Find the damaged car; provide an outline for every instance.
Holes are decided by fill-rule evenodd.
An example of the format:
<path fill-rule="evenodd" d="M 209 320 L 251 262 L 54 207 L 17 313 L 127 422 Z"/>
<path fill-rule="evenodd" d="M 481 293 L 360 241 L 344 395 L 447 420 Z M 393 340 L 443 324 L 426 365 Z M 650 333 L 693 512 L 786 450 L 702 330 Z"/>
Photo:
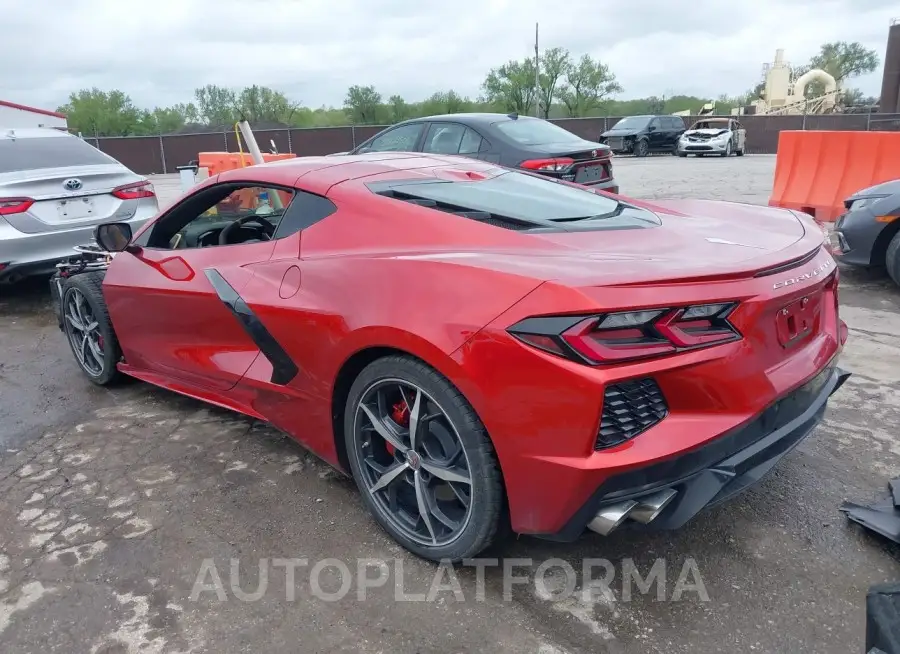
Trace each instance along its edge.
<path fill-rule="evenodd" d="M 682 158 L 692 154 L 697 156 L 714 155 L 725 157 L 732 155 L 743 156 L 745 152 L 746 130 L 740 122 L 733 118 L 721 117 L 702 118 L 696 122 L 678 138 L 676 154 Z"/>
<path fill-rule="evenodd" d="M 276 426 L 354 480 L 373 519 L 399 543 L 422 558 L 455 561 L 474 557 L 509 532 L 568 542 L 589 530 L 606 536 L 625 524 L 636 529 L 675 529 L 760 480 L 822 420 L 829 399 L 849 376 L 837 363 L 848 333 L 838 309 L 839 271 L 813 218 L 791 210 L 705 200 L 637 201 L 579 185 L 460 156 L 382 152 L 362 155 L 306 157 L 230 170 L 198 184 L 133 235 L 128 221 L 105 223 L 96 229 L 97 247 L 62 264 L 51 283 L 60 329 L 86 379 L 105 387 L 124 374 Z"/>

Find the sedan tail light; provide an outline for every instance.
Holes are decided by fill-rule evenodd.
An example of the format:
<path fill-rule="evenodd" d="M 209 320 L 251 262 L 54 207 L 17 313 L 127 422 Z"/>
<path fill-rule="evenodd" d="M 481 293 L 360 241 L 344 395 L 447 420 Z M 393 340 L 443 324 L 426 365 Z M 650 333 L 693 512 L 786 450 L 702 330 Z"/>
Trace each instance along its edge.
<path fill-rule="evenodd" d="M 525 169 L 537 171 L 562 171 L 574 164 L 574 160 L 567 157 L 557 157 L 555 158 L 549 158 L 528 160 L 521 162 L 519 166 Z"/>
<path fill-rule="evenodd" d="M 0 216 L 5 215 L 9 215 L 23 213 L 29 209 L 34 203 L 33 199 L 24 197 L 6 198 L 0 197 Z"/>
<path fill-rule="evenodd" d="M 143 181 L 120 186 L 112 190 L 112 195 L 120 199 L 127 200 L 146 198 L 155 196 L 155 191 L 153 185 L 148 181 Z"/>
<path fill-rule="evenodd" d="M 716 345 L 740 339 L 741 335 L 727 319 L 738 303 L 726 302 L 690 306 L 646 309 L 587 316 L 536 317 L 526 319 L 509 328 L 509 332 L 522 341 L 536 348 L 583 363 L 594 365 L 638 360 Z"/>

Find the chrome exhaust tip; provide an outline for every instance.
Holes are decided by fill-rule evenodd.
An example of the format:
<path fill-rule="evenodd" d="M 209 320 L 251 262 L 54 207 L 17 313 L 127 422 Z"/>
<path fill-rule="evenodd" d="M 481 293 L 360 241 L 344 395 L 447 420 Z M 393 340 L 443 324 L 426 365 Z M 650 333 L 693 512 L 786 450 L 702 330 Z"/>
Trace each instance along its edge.
<path fill-rule="evenodd" d="M 638 506 L 638 502 L 631 500 L 628 500 L 603 508 L 587 525 L 589 529 L 604 536 L 608 535 L 622 523 L 628 517 L 631 510 Z"/>
<path fill-rule="evenodd" d="M 636 507 L 631 510 L 628 517 L 642 524 L 647 524 L 654 520 L 672 500 L 676 496 L 677 491 L 670 489 L 666 489 L 655 494 L 640 500 Z"/>

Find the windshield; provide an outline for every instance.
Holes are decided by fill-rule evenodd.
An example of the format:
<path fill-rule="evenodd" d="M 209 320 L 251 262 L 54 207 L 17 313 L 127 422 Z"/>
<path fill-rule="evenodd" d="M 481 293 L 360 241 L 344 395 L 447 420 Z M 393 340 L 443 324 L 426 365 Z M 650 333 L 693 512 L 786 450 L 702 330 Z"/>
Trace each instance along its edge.
<path fill-rule="evenodd" d="M 585 190 L 527 174 L 512 172 L 506 172 L 492 178 L 478 181 L 450 182 L 446 181 L 389 183 L 388 188 L 393 193 L 453 206 L 464 211 L 478 211 L 513 219 L 537 222 L 549 221 L 563 221 L 610 216 L 617 213 L 620 204 L 616 200 Z"/>
<path fill-rule="evenodd" d="M 703 129 L 709 129 L 724 130 L 728 128 L 728 121 L 699 121 L 693 125 L 690 129 L 694 130 Z"/>
<path fill-rule="evenodd" d="M 494 123 L 495 127 L 501 132 L 518 143 L 525 145 L 538 145 L 554 143 L 579 142 L 583 140 L 574 134 L 552 123 L 537 118 L 519 118 L 517 119 Z"/>
<path fill-rule="evenodd" d="M 653 116 L 633 116 L 624 118 L 616 123 L 611 129 L 632 129 L 636 130 L 645 128 L 649 123 Z"/>
<path fill-rule="evenodd" d="M 8 138 L 0 139 L 0 173 L 61 167 L 116 164 L 117 162 L 78 137 L 40 137 L 38 138 Z"/>

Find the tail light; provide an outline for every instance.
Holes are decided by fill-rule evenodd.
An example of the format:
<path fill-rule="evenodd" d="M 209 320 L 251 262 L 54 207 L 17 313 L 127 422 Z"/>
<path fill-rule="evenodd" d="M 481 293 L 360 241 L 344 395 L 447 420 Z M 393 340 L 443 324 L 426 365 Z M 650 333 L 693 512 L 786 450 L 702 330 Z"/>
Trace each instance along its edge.
<path fill-rule="evenodd" d="M 0 198 L 0 215 L 11 215 L 26 212 L 34 203 L 34 199 L 23 197 L 18 197 L 16 198 Z"/>
<path fill-rule="evenodd" d="M 143 181 L 120 186 L 114 189 L 111 194 L 119 199 L 128 200 L 153 197 L 155 196 L 155 191 L 153 185 L 148 181 Z"/>
<path fill-rule="evenodd" d="M 539 349 L 583 363 L 594 365 L 631 361 L 713 346 L 740 339 L 741 335 L 727 319 L 737 305 L 736 301 L 671 308 L 655 308 L 588 316 L 535 317 L 524 320 L 509 328 L 509 332 L 522 341 Z"/>
<path fill-rule="evenodd" d="M 564 170 L 574 164 L 574 160 L 566 157 L 558 157 L 556 158 L 551 158 L 527 160 L 520 163 L 519 167 L 530 170 L 539 171 L 549 171 L 556 172 Z"/>

